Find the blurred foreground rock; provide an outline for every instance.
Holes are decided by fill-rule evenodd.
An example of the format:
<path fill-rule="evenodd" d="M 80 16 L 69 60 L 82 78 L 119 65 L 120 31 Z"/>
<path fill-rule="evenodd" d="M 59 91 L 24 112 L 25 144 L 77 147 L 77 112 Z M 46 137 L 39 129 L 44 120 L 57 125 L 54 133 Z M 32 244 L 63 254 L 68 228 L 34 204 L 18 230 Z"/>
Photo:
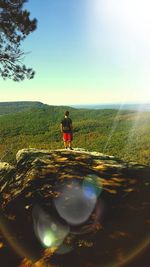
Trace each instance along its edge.
<path fill-rule="evenodd" d="M 97 152 L 88 152 L 81 149 L 77 149 L 72 151 L 64 150 L 56 150 L 52 151 L 31 149 L 23 149 L 18 152 L 16 158 L 16 166 L 11 166 L 7 163 L 0 163 L 0 190 L 1 194 L 0 199 L 1 210 L 0 229 L 3 235 L 0 240 L 0 244 L 4 244 L 0 247 L 0 261 L 4 267 L 11 266 L 33 266 L 82 267 L 87 267 L 104 266 L 110 263 L 118 265 L 126 260 L 140 246 L 148 245 L 150 230 L 150 183 L 149 179 L 150 171 L 149 167 L 139 165 L 135 163 L 127 163 L 112 156 L 108 156 Z M 52 199 L 56 197 L 57 192 L 53 189 L 56 181 L 63 182 L 74 180 L 82 180 L 90 175 L 96 178 L 96 183 L 102 188 L 102 192 L 98 200 L 102 202 L 104 207 L 103 214 L 99 216 L 97 211 L 94 211 L 89 221 L 79 227 L 81 229 L 73 229 L 66 242 L 74 248 L 70 252 L 63 255 L 55 254 L 55 250 L 45 249 L 40 243 L 34 234 L 33 225 L 32 210 L 35 205 L 39 205 L 53 213 Z M 75 235 L 75 230 L 82 234 Z M 12 249 L 17 253 L 12 252 Z M 8 244 L 11 246 L 10 250 Z"/>

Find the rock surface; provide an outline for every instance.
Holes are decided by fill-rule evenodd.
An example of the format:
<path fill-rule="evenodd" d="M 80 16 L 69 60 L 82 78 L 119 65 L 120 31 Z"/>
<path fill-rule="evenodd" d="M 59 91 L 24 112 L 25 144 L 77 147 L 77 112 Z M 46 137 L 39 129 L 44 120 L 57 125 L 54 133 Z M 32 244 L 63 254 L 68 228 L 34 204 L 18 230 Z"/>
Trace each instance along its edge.
<path fill-rule="evenodd" d="M 0 199 L 1 211 L 0 227 L 3 235 L 0 240 L 0 260 L 5 267 L 10 266 L 28 266 L 89 267 L 104 266 L 110 264 L 118 266 L 129 257 L 141 246 L 149 242 L 148 237 L 150 233 L 150 182 L 149 180 L 150 168 L 145 166 L 141 166 L 135 163 L 128 163 L 111 156 L 96 152 L 89 152 L 81 149 L 77 149 L 72 151 L 62 150 L 56 150 L 52 151 L 31 149 L 23 149 L 16 154 L 16 166 L 13 167 L 6 163 L 0 163 L 0 175 L 1 195 Z M 97 197 L 97 203 L 93 212 L 87 221 L 78 226 L 70 226 L 70 231 L 63 243 L 71 248 L 69 252 L 63 254 L 55 253 L 55 248 L 45 249 L 35 234 L 33 224 L 33 210 L 35 206 L 39 206 L 45 211 L 56 218 L 58 214 L 54 210 L 53 200 L 58 197 L 60 193 L 56 184 L 63 186 L 71 181 L 77 181 L 82 182 L 88 177 L 92 177 L 97 187 L 101 188 L 100 194 Z M 18 253 L 18 257 L 9 249 L 7 243 Z M 36 264 L 30 263 L 27 259 L 32 259 Z M 25 259 L 21 263 L 21 258 Z"/>

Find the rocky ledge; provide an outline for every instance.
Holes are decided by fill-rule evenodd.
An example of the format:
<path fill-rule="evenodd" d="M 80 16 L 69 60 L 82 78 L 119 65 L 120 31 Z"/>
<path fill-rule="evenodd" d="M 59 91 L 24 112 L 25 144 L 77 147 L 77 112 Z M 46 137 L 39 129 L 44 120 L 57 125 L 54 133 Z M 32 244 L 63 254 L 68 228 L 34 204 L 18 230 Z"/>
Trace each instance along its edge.
<path fill-rule="evenodd" d="M 149 242 L 150 224 L 150 184 L 149 180 L 150 168 L 145 166 L 132 163 L 125 162 L 114 157 L 95 152 L 90 152 L 80 149 L 76 149 L 72 151 L 64 150 L 53 150 L 53 151 L 30 149 L 23 149 L 18 152 L 16 156 L 16 166 L 11 166 L 7 163 L 0 163 L 0 203 L 1 207 L 0 228 L 2 235 L 0 238 L 0 261 L 5 267 L 10 266 L 29 266 L 86 267 L 104 266 L 111 263 L 117 266 L 127 261 L 143 245 L 147 246 Z M 62 242 L 54 242 L 53 247 L 50 243 L 50 240 L 43 241 L 40 235 L 44 228 L 44 224 L 48 225 L 53 228 L 53 232 L 57 232 L 60 241 L 60 232 L 62 236 Z M 89 201 L 84 208 L 83 197 L 80 196 L 81 190 L 81 183 L 88 194 Z M 61 215 L 67 211 L 66 205 L 70 213 L 67 218 L 67 219 Z M 74 204 L 74 193 L 80 201 Z M 75 213 L 71 210 L 78 207 Z M 59 198 L 65 194 L 64 199 Z M 60 203 L 63 203 L 60 211 Z M 42 218 L 37 219 L 38 215 Z M 73 222 L 70 214 L 73 216 Z M 13 253 L 14 249 L 17 254 Z M 67 189 L 64 191 L 65 185 Z"/>

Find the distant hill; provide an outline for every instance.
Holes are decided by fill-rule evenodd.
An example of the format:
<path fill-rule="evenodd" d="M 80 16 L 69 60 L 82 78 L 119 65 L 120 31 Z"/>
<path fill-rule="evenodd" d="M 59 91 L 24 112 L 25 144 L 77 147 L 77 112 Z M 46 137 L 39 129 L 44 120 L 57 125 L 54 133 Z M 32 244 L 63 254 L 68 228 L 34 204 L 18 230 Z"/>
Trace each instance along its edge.
<path fill-rule="evenodd" d="M 21 101 L 17 102 L 0 102 L 0 115 L 8 114 L 13 113 L 14 113 L 26 110 L 33 108 L 41 108 L 45 106 L 47 106 L 47 105 L 40 102 L 28 101 Z"/>
<path fill-rule="evenodd" d="M 121 110 L 113 109 L 79 109 L 71 107 L 61 106 L 51 106 L 43 104 L 39 102 L 11 102 L 9 103 L 0 103 L 1 112 L 0 121 L 0 160 L 14 162 L 16 152 L 21 149 L 31 147 L 49 149 L 55 149 L 63 147 L 62 136 L 60 132 L 60 122 L 64 115 L 64 112 L 67 108 L 70 112 L 70 115 L 73 121 L 74 133 L 74 139 L 73 143 L 74 147 L 81 147 L 93 152 L 93 150 L 116 156 L 125 160 L 135 161 L 141 164 L 150 165 L 150 145 L 150 111 Z"/>

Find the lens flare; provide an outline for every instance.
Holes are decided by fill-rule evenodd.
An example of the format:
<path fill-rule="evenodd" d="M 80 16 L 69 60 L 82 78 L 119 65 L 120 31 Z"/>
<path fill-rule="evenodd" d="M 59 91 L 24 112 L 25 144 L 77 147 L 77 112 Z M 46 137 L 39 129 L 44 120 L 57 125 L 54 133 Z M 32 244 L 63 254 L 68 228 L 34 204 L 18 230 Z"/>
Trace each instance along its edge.
<path fill-rule="evenodd" d="M 98 198 L 102 191 L 102 185 L 99 181 L 97 176 L 93 174 L 90 175 L 89 175 L 84 179 L 83 183 L 83 187 L 82 187 L 84 195 L 88 198 L 90 199 L 97 198 Z"/>
<path fill-rule="evenodd" d="M 34 230 L 37 237 L 40 241 L 45 247 L 59 247 L 63 242 L 66 236 L 68 235 L 69 231 L 69 226 L 67 225 L 65 225 L 59 222 L 49 214 L 44 211 L 38 206 L 35 206 L 33 210 L 33 214 Z"/>
<path fill-rule="evenodd" d="M 92 197 L 88 197 L 84 192 L 82 186 L 82 184 L 76 181 L 72 181 L 74 182 L 67 183 L 60 188 L 60 192 L 61 192 L 60 196 L 54 200 L 54 202 L 56 209 L 59 214 L 65 221 L 71 225 L 79 225 L 87 221 L 93 211 L 94 210 L 97 199 L 96 194 L 92 193 Z"/>
<path fill-rule="evenodd" d="M 43 243 L 46 245 L 44 246 L 50 247 L 53 243 L 54 238 L 52 234 L 50 232 L 48 233 L 44 236 Z"/>

